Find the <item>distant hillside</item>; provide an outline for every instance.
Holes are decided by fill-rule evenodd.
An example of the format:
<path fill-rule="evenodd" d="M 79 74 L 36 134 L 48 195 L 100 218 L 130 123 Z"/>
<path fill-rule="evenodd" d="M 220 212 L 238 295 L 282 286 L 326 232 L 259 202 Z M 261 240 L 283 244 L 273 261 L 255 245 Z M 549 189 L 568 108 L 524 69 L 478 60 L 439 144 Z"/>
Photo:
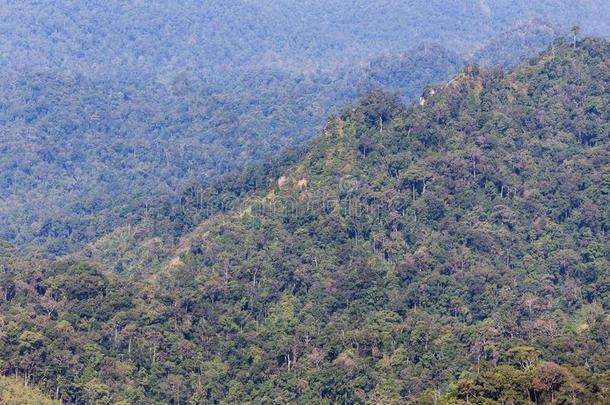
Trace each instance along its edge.
<path fill-rule="evenodd" d="M 315 1 L 179 1 L 159 0 L 134 2 L 83 0 L 66 3 L 30 0 L 6 2 L 0 10 L 0 145 L 0 239 L 56 255 L 69 253 L 121 226 L 140 221 L 148 207 L 173 198 L 192 181 L 209 180 L 249 163 L 263 161 L 290 146 L 301 144 L 320 130 L 327 116 L 376 87 L 400 91 L 409 100 L 426 84 L 446 80 L 463 66 L 465 60 L 512 67 L 545 48 L 554 36 L 566 34 L 573 23 L 581 24 L 583 33 L 610 34 L 608 2 L 601 0 L 571 2 L 489 1 Z"/>
<path fill-rule="evenodd" d="M 330 119 L 318 138 L 270 163 L 233 173 L 204 187 L 192 186 L 179 204 L 151 209 L 141 224 L 123 228 L 83 253 L 92 258 L 49 260 L 37 256 L 23 257 L 10 245 L 0 249 L 3 295 L 0 304 L 3 325 L 0 353 L 2 371 L 23 375 L 49 392 L 59 391 L 65 399 L 90 403 L 270 403 L 497 404 L 607 403 L 610 363 L 606 353 L 609 342 L 610 228 L 610 42 L 587 38 L 576 45 L 560 40 L 549 50 L 510 72 L 468 66 L 447 83 L 426 87 L 418 103 L 406 105 L 397 96 L 376 90 Z"/>
<path fill-rule="evenodd" d="M 460 57 L 436 45 L 425 45 L 404 54 L 375 60 L 354 68 L 299 74 L 273 69 L 254 69 L 237 72 L 230 86 L 221 82 L 209 82 L 186 74 L 167 86 L 153 83 L 94 81 L 78 75 L 69 76 L 32 72 L 26 75 L 15 75 L 0 82 L 0 124 L 5 135 L 0 142 L 0 238 L 22 245 L 34 245 L 56 255 L 64 254 L 107 233 L 122 224 L 139 220 L 144 208 L 172 198 L 187 180 L 209 179 L 250 162 L 263 160 L 291 145 L 304 142 L 322 125 L 324 117 L 339 105 L 377 87 L 400 90 L 406 98 L 413 98 L 425 84 L 451 77 L 463 63 Z"/>
<path fill-rule="evenodd" d="M 467 59 L 472 62 L 485 66 L 502 66 L 505 68 L 511 68 L 524 62 L 535 54 L 546 50 L 551 42 L 557 37 L 567 33 L 567 30 L 537 19 L 533 19 L 519 22 L 505 32 L 493 38 L 475 51 Z"/>
<path fill-rule="evenodd" d="M 98 78 L 135 73 L 146 79 L 171 75 L 190 70 L 223 74 L 221 69 L 239 66 L 289 67 L 297 70 L 341 66 L 389 52 L 403 52 L 421 43 L 433 40 L 458 53 L 468 52 L 522 20 L 534 18 L 566 28 L 580 23 L 584 34 L 610 35 L 610 6 L 606 0 L 580 0 L 571 2 L 511 0 L 482 0 L 465 2 L 460 0 L 420 0 L 414 1 L 386 0 L 315 0 L 297 1 L 265 0 L 257 1 L 185 0 L 178 2 L 167 0 L 152 0 L 127 3 L 117 0 L 91 0 L 60 3 L 49 0 L 8 1 L 0 11 L 1 38 L 0 45 L 0 67 L 19 70 L 28 67 L 48 69 Z"/>

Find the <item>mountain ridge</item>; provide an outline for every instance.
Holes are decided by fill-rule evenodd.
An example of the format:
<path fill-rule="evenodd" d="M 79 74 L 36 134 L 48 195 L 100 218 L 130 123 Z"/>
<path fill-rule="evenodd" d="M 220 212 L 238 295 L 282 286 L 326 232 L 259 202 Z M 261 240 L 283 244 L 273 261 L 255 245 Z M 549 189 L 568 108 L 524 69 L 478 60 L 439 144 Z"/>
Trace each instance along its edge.
<path fill-rule="evenodd" d="M 477 4 L 441 1 L 408 3 L 382 0 L 346 4 L 345 0 L 287 5 L 280 1 L 267 0 L 257 5 L 243 0 L 228 5 L 218 1 L 175 4 L 167 0 L 157 0 L 126 5 L 116 1 L 58 5 L 48 1 L 10 3 L 0 11 L 0 29 L 4 39 L 0 46 L 0 63 L 5 73 L 0 84 L 0 123 L 3 137 L 0 144 L 0 237 L 24 248 L 41 249 L 54 256 L 69 254 L 121 226 L 141 220 L 146 207 L 178 198 L 174 190 L 185 188 L 189 182 L 213 178 L 252 162 L 262 161 L 286 148 L 309 140 L 322 126 L 327 115 L 376 87 L 401 91 L 406 99 L 416 96 L 425 84 L 449 79 L 466 61 L 512 66 L 541 50 L 557 35 L 566 35 L 568 25 L 580 23 L 584 33 L 608 34 L 610 28 L 602 17 L 608 6 L 601 0 L 580 1 L 579 5 L 494 1 Z M 419 46 L 436 41 L 436 48 Z"/>
<path fill-rule="evenodd" d="M 449 82 L 425 87 L 419 103 L 405 105 L 397 95 L 377 90 L 338 113 L 314 141 L 276 161 L 231 174 L 202 188 L 194 184 L 177 206 L 150 210 L 144 232 L 126 249 L 137 259 L 140 240 L 166 236 L 167 255 L 143 264 L 119 265 L 112 248 L 54 261 L 35 258 L 28 264 L 9 250 L 1 250 L 5 299 L 0 301 L 6 332 L 2 338 L 3 371 L 16 369 L 49 392 L 61 391 L 67 399 L 87 402 L 177 403 L 186 401 L 220 403 L 496 403 L 569 403 L 577 398 L 589 403 L 605 403 L 610 365 L 607 358 L 609 310 L 610 152 L 610 41 L 586 38 L 575 45 L 559 39 L 548 51 L 509 72 L 470 65 Z M 94 265 L 101 253 L 110 265 Z"/>

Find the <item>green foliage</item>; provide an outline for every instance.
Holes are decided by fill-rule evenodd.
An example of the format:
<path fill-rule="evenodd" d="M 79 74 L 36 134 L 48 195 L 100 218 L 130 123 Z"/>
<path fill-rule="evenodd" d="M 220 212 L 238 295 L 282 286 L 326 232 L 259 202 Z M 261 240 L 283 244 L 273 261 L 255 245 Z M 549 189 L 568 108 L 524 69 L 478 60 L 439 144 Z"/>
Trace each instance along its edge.
<path fill-rule="evenodd" d="M 547 404 L 562 403 L 560 404 L 581 403 L 602 404 L 608 401 L 607 383 L 608 373 L 595 375 L 580 368 L 566 368 L 551 362 L 541 362 L 524 367 L 517 368 L 507 365 L 502 365 L 468 378 L 462 378 L 451 388 L 451 392 L 442 399 L 450 403 L 495 404 L 501 403 L 532 404 L 538 403 Z"/>
<path fill-rule="evenodd" d="M 179 206 L 155 210 L 134 229 L 147 237 L 129 239 L 120 231 L 75 257 L 50 261 L 38 256 L 21 257 L 11 246 L 2 247 L 0 368 L 73 402 L 154 404 L 205 403 L 409 403 L 436 404 L 475 403 L 604 403 L 608 401 L 610 306 L 608 294 L 610 260 L 607 170 L 610 163 L 610 42 L 587 38 L 574 46 L 558 40 L 552 49 L 511 72 L 469 66 L 447 84 L 427 87 L 421 104 L 404 106 L 396 96 L 375 91 L 331 119 L 316 140 L 272 163 L 235 172 L 202 188 L 190 187 Z M 135 260 L 157 249 L 161 245 L 161 257 Z M 161 238 L 156 246 L 148 237 Z"/>
<path fill-rule="evenodd" d="M 514 66 L 548 46 L 555 35 L 568 34 L 566 27 L 578 22 L 586 33 L 608 34 L 608 2 L 601 0 L 557 3 L 521 1 L 504 2 L 412 2 L 379 0 L 292 2 L 288 8 L 284 1 L 186 1 L 154 0 L 127 4 L 117 0 L 71 4 L 31 0 L 6 3 L 0 11 L 0 29 L 6 34 L 0 44 L 0 122 L 3 130 L 0 151 L 0 238 L 57 256 L 75 251 L 122 226 L 130 227 L 148 217 L 152 208 L 159 209 L 193 181 L 210 180 L 251 162 L 262 162 L 286 147 L 303 143 L 316 133 L 328 115 L 374 88 L 398 90 L 409 100 L 430 83 L 448 80 L 467 60 L 492 65 Z M 604 107 L 592 98 L 587 105 L 593 112 Z M 149 260 L 156 260 L 153 248 Z"/>
<path fill-rule="evenodd" d="M 57 405 L 61 402 L 52 400 L 34 388 L 24 386 L 22 381 L 8 377 L 0 377 L 0 402 L 4 405 Z"/>

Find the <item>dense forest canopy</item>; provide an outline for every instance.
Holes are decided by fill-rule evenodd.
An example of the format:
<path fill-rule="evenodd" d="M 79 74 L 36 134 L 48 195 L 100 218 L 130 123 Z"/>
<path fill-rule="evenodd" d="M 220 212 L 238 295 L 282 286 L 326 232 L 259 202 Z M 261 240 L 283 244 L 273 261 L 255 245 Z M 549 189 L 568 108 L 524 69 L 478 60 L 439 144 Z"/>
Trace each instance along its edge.
<path fill-rule="evenodd" d="M 610 33 L 610 23 L 607 18 L 610 7 L 605 0 L 580 0 L 571 2 L 510 0 L 485 0 L 469 1 L 453 0 L 409 1 L 387 0 L 315 0 L 297 1 L 265 0 L 259 1 L 237 0 L 229 2 L 218 0 L 157 0 L 126 2 L 114 0 L 102 1 L 91 0 L 60 3 L 49 0 L 37 1 L 10 1 L 5 3 L 0 11 L 4 37 L 0 49 L 2 65 L 18 69 L 35 66 L 95 76 L 104 76 L 129 72 L 159 76 L 168 71 L 210 69 L 216 71 L 227 66 L 260 65 L 291 68 L 301 71 L 308 68 L 349 63 L 385 53 L 405 51 L 424 41 L 434 40 L 462 54 L 526 18 L 536 18 L 562 26 L 581 24 L 586 35 Z"/>
<path fill-rule="evenodd" d="M 610 398 L 610 334 L 610 41 L 587 38 L 576 43 L 557 39 L 549 50 L 511 71 L 468 65 L 448 82 L 425 87 L 417 104 L 406 103 L 393 93 L 376 90 L 332 116 L 315 139 L 275 160 L 245 168 L 202 185 L 194 183 L 174 206 L 169 200 L 147 210 L 136 226 L 124 226 L 70 258 L 50 259 L 36 253 L 25 256 L 9 244 L 0 245 L 0 370 L 42 388 L 48 396 L 70 402 L 105 404 L 263 403 L 504 404 L 606 404 Z"/>
<path fill-rule="evenodd" d="M 59 255 L 68 253 L 122 225 L 137 221 L 149 207 L 171 198 L 191 180 L 211 179 L 249 162 L 260 162 L 282 150 L 311 138 L 322 126 L 328 114 L 376 87 L 401 90 L 406 100 L 416 97 L 425 84 L 446 80 L 468 61 L 511 66 L 547 47 L 554 36 L 567 33 L 571 24 L 580 23 L 583 33 L 609 34 L 608 2 L 601 0 L 566 2 L 538 1 L 342 1 L 192 1 L 80 1 L 64 2 L 44 1 L 5 1 L 0 9 L 0 179 L 0 239 Z"/>
<path fill-rule="evenodd" d="M 427 0 L 200 0 L 100 1 L 5 0 L 0 7 L 0 404 L 8 404 L 330 404 L 537 404 L 610 404 L 610 104 L 610 41 L 610 5 L 607 0 Z"/>

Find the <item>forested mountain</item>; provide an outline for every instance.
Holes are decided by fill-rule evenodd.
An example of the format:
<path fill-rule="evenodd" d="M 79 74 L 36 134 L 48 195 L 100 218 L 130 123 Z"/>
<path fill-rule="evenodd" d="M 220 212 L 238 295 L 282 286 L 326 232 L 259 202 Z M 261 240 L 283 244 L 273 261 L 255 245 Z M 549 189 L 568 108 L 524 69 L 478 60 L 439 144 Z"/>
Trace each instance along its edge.
<path fill-rule="evenodd" d="M 460 57 L 435 45 L 422 45 L 409 53 L 373 60 L 366 66 L 306 74 L 299 74 L 269 69 L 253 69 L 237 72 L 230 87 L 221 82 L 206 82 L 188 75 L 177 79 L 169 87 L 153 83 L 95 81 L 79 75 L 71 76 L 38 73 L 20 74 L 0 82 L 0 122 L 4 135 L 1 144 L 0 169 L 3 174 L 0 185 L 0 237 L 20 244 L 32 242 L 54 254 L 61 254 L 84 242 L 94 240 L 122 223 L 141 208 L 170 198 L 186 179 L 205 179 L 224 173 L 246 162 L 263 160 L 273 151 L 280 151 L 288 146 L 308 139 L 321 120 L 337 103 L 344 102 L 377 87 L 401 89 L 406 96 L 413 97 L 425 84 L 451 76 L 463 63 Z"/>
<path fill-rule="evenodd" d="M 512 68 L 528 59 L 527 58 L 545 50 L 559 34 L 557 28 L 551 24 L 537 19 L 531 19 L 523 21 L 497 36 L 488 41 L 480 48 L 475 51 L 467 60 L 472 63 L 476 63 L 483 66 L 502 66 L 506 68 Z"/>
<path fill-rule="evenodd" d="M 208 69 L 217 74 L 219 69 L 244 65 L 283 66 L 298 69 L 342 65 L 391 51 L 407 51 L 423 41 L 434 40 L 460 53 L 471 50 L 474 44 L 480 44 L 509 29 L 517 22 L 526 18 L 537 18 L 558 26 L 581 24 L 585 33 L 609 33 L 610 23 L 607 18 L 610 8 L 606 0 L 581 0 L 569 2 L 512 0 L 483 0 L 466 2 L 459 0 L 402 1 L 396 0 L 308 0 L 296 2 L 277 0 L 248 1 L 196 0 L 157 0 L 126 2 L 115 0 L 90 0 L 59 3 L 49 0 L 7 1 L 0 11 L 3 40 L 0 46 L 1 66 L 20 70 L 23 66 L 57 69 L 68 72 L 97 76 L 119 75 L 129 72 L 154 76 L 188 69 L 197 70 Z"/>
<path fill-rule="evenodd" d="M 60 1 L 5 1 L 0 10 L 0 173 L 0 238 L 60 256 L 98 238 L 118 226 L 138 220 L 150 206 L 171 198 L 191 180 L 210 179 L 251 162 L 259 162 L 315 135 L 330 112 L 380 86 L 402 91 L 404 99 L 412 98 L 425 84 L 446 80 L 468 61 L 511 66 L 545 48 L 556 34 L 566 34 L 572 24 L 581 24 L 583 33 L 609 34 L 609 4 L 604 0 L 583 0 L 574 2 L 484 1 L 399 1 L 395 0 L 265 1 L 82 1 L 64 2 Z"/>
<path fill-rule="evenodd" d="M 610 329 L 610 42 L 586 38 L 575 45 L 558 39 L 548 51 L 510 72 L 470 65 L 445 84 L 427 86 L 417 104 L 406 104 L 394 94 L 376 90 L 331 118 L 316 139 L 276 160 L 237 171 L 206 186 L 190 186 L 179 204 L 151 207 L 137 226 L 121 228 L 81 254 L 92 258 L 51 260 L 34 254 L 24 258 L 10 245 L 2 246 L 0 368 L 68 402 L 154 404 L 214 403 L 557 404 L 608 404 Z M 163 255 L 143 261 L 141 257 L 161 251 Z"/>

